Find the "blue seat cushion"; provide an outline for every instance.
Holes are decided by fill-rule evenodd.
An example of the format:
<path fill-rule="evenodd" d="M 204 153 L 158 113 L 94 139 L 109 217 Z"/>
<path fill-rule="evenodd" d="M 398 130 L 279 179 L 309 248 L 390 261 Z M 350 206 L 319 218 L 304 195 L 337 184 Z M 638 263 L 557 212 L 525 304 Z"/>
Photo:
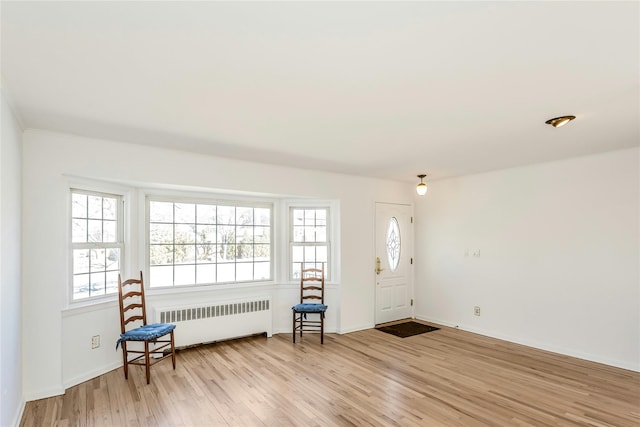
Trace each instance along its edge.
<path fill-rule="evenodd" d="M 176 325 L 163 323 L 157 323 L 155 324 L 148 324 L 128 331 L 120 335 L 116 345 L 116 350 L 122 341 L 145 341 L 155 339 L 163 336 L 175 329 Z"/>
<path fill-rule="evenodd" d="M 327 310 L 328 306 L 324 304 L 310 303 L 306 303 L 302 304 L 298 304 L 292 307 L 295 312 L 306 313 L 323 313 Z"/>

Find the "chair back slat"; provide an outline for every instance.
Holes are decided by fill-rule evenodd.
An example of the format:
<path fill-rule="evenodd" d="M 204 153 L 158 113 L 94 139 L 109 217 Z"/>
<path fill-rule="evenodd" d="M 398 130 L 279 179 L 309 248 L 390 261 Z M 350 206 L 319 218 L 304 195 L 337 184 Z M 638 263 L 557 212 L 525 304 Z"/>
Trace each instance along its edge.
<path fill-rule="evenodd" d="M 132 309 L 140 308 L 140 309 L 142 308 L 142 304 L 138 303 L 132 303 L 134 304 L 130 304 L 124 307 L 124 310 L 125 312 Z"/>
<path fill-rule="evenodd" d="M 307 300 L 311 300 L 315 301 L 319 300 L 324 305 L 324 290 L 325 286 L 324 271 L 325 264 L 322 262 L 322 268 L 310 268 L 304 269 L 304 263 L 301 263 L 300 270 L 300 303 L 303 303 Z"/>
<path fill-rule="evenodd" d="M 121 328 L 121 333 L 125 333 L 129 324 L 137 321 L 147 325 L 145 300 L 144 295 L 144 285 L 142 272 L 140 272 L 140 279 L 128 279 L 123 282 L 120 275 L 118 275 L 118 288 Z M 124 304 L 126 299 L 127 305 Z"/>

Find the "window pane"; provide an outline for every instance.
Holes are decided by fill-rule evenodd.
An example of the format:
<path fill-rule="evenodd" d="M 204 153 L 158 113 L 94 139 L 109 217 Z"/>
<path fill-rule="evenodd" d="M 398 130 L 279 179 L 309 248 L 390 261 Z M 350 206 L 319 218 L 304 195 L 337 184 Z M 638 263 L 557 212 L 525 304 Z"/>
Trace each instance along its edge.
<path fill-rule="evenodd" d="M 235 263 L 227 263 L 223 264 L 217 264 L 217 282 L 220 283 L 231 282 L 235 281 Z"/>
<path fill-rule="evenodd" d="M 301 264 L 299 263 L 293 263 L 292 270 L 292 278 L 295 279 L 300 279 L 301 269 Z"/>
<path fill-rule="evenodd" d="M 270 228 L 268 227 L 262 227 L 258 226 L 254 228 L 254 242 L 257 243 L 269 243 L 270 241 Z"/>
<path fill-rule="evenodd" d="M 231 206 L 217 206 L 217 223 L 220 224 L 227 225 L 231 224 L 235 224 L 235 207 Z"/>
<path fill-rule="evenodd" d="M 88 242 L 102 242 L 102 226 L 103 222 L 100 220 L 88 220 Z"/>
<path fill-rule="evenodd" d="M 150 265 L 172 265 L 174 260 L 173 251 L 173 245 L 151 245 L 149 257 Z"/>
<path fill-rule="evenodd" d="M 326 221 L 326 213 L 327 213 L 326 209 L 318 209 L 320 210 L 316 210 L 316 225 L 321 226 L 325 226 L 327 222 Z"/>
<path fill-rule="evenodd" d="M 181 243 L 179 244 L 190 243 L 195 243 L 196 234 L 195 231 L 195 224 L 175 224 L 175 243 Z"/>
<path fill-rule="evenodd" d="M 269 261 L 270 259 L 270 245 L 254 245 L 254 259 L 257 261 Z"/>
<path fill-rule="evenodd" d="M 292 262 L 297 263 L 301 263 L 304 259 L 304 247 L 302 246 L 293 246 L 292 249 Z"/>
<path fill-rule="evenodd" d="M 326 246 L 317 246 L 316 249 L 316 261 L 321 262 L 325 262 L 325 264 L 328 260 L 327 256 L 328 254 L 328 247 Z"/>
<path fill-rule="evenodd" d="M 327 242 L 326 227 L 316 227 L 315 230 L 315 241 L 318 242 Z"/>
<path fill-rule="evenodd" d="M 117 199 L 113 198 L 107 198 L 106 196 L 103 200 L 103 219 L 116 220 L 117 216 Z"/>
<path fill-rule="evenodd" d="M 296 226 L 300 226 L 304 225 L 304 210 L 298 209 L 293 209 L 292 218 L 293 216 L 293 225 Z"/>
<path fill-rule="evenodd" d="M 217 262 L 224 262 L 235 261 L 235 257 L 236 251 L 235 244 L 217 244 L 217 255 L 218 253 Z"/>
<path fill-rule="evenodd" d="M 156 287 L 173 286 L 173 266 L 155 266 L 150 268 L 150 287 Z"/>
<path fill-rule="evenodd" d="M 315 242 L 317 241 L 315 231 L 315 227 L 307 226 L 305 227 L 304 228 L 304 241 L 307 242 Z"/>
<path fill-rule="evenodd" d="M 268 262 L 257 262 L 255 263 L 254 264 L 254 280 L 269 280 L 270 278 L 270 263 Z"/>
<path fill-rule="evenodd" d="M 169 223 L 173 222 L 173 203 L 169 202 L 164 202 L 150 201 L 149 212 L 150 210 L 150 216 L 149 220 L 152 222 L 162 222 Z"/>
<path fill-rule="evenodd" d="M 73 298 L 76 299 L 85 298 L 89 297 L 89 274 L 82 274 L 73 276 Z"/>
<path fill-rule="evenodd" d="M 270 220 L 270 216 L 271 212 L 270 209 L 262 208 L 255 208 L 254 211 L 254 224 L 259 225 L 270 225 L 271 221 Z"/>
<path fill-rule="evenodd" d="M 175 245 L 174 248 L 175 248 L 174 259 L 175 264 L 184 264 L 188 263 L 192 264 L 195 263 L 195 245 Z"/>
<path fill-rule="evenodd" d="M 301 226 L 294 226 L 293 229 L 293 241 L 296 242 L 304 242 L 305 232 L 305 227 Z"/>
<path fill-rule="evenodd" d="M 216 264 L 203 264 L 196 266 L 196 284 L 210 284 L 216 282 Z"/>
<path fill-rule="evenodd" d="M 315 213 L 316 211 L 312 209 L 306 209 L 304 212 L 304 221 L 305 225 L 315 225 Z"/>
<path fill-rule="evenodd" d="M 116 221 L 108 220 L 103 222 L 103 242 L 109 242 L 113 243 L 117 241 L 116 228 L 117 226 Z"/>
<path fill-rule="evenodd" d="M 83 219 L 72 219 L 72 242 L 77 243 L 87 242 L 87 221 Z"/>
<path fill-rule="evenodd" d="M 200 263 L 216 263 L 216 245 L 205 245 L 201 244 L 196 246 L 197 256 L 197 261 L 200 265 Z"/>
<path fill-rule="evenodd" d="M 106 271 L 114 271 L 118 272 L 120 268 L 120 248 L 108 248 L 106 258 Z"/>
<path fill-rule="evenodd" d="M 116 271 L 110 271 L 106 273 L 106 293 L 116 293 L 118 290 L 118 272 Z"/>
<path fill-rule="evenodd" d="M 83 250 L 73 250 L 73 274 L 75 275 L 83 273 L 89 273 L 89 250 Z"/>
<path fill-rule="evenodd" d="M 216 226 L 214 225 L 206 226 L 208 225 L 197 225 L 197 233 L 196 238 L 198 243 L 216 243 Z"/>
<path fill-rule="evenodd" d="M 149 239 L 150 243 L 154 244 L 159 243 L 173 243 L 173 224 L 150 223 L 149 226 L 149 232 L 150 234 Z"/>
<path fill-rule="evenodd" d="M 195 265 L 188 265 L 184 266 L 175 266 L 175 286 L 184 285 L 191 285 L 195 284 Z"/>
<path fill-rule="evenodd" d="M 393 272 L 397 269 L 400 257 L 401 244 L 401 240 L 400 231 L 397 219 L 394 217 L 392 217 L 389 222 L 386 239 L 386 250 L 387 254 L 388 262 L 391 272 Z"/>
<path fill-rule="evenodd" d="M 222 244 L 235 243 L 235 226 L 217 226 L 217 243 Z"/>
<path fill-rule="evenodd" d="M 238 226 L 240 227 L 236 227 L 236 243 L 253 243 L 253 227 L 249 226 Z"/>
<path fill-rule="evenodd" d="M 103 198 L 98 196 L 88 196 L 88 218 L 98 219 L 102 219 L 102 214 L 103 210 L 102 203 Z"/>
<path fill-rule="evenodd" d="M 253 280 L 253 263 L 237 263 L 236 274 L 236 281 L 249 281 Z"/>
<path fill-rule="evenodd" d="M 175 203 L 174 205 L 175 223 L 195 223 L 195 204 Z"/>
<path fill-rule="evenodd" d="M 313 246 L 306 246 L 304 249 L 304 262 L 307 263 L 315 262 L 316 260 L 315 247 Z"/>
<path fill-rule="evenodd" d="M 87 196 L 84 194 L 72 193 L 72 217 L 77 218 L 87 218 Z"/>
<path fill-rule="evenodd" d="M 94 272 L 103 271 L 105 270 L 105 264 L 106 266 L 105 257 L 105 249 L 92 249 L 90 252 L 90 271 Z"/>
<path fill-rule="evenodd" d="M 243 244 L 239 245 L 236 245 L 236 259 L 239 260 L 252 260 L 253 258 L 253 245 L 247 244 Z"/>
<path fill-rule="evenodd" d="M 105 275 L 104 271 L 99 273 L 90 273 L 90 296 L 96 296 L 105 294 Z"/>
<path fill-rule="evenodd" d="M 243 224 L 241 225 L 249 224 L 253 224 L 253 208 L 240 207 L 236 207 L 236 224 Z"/>
<path fill-rule="evenodd" d="M 197 223 L 202 224 L 216 224 L 216 205 L 206 205 L 198 204 L 197 207 Z"/>

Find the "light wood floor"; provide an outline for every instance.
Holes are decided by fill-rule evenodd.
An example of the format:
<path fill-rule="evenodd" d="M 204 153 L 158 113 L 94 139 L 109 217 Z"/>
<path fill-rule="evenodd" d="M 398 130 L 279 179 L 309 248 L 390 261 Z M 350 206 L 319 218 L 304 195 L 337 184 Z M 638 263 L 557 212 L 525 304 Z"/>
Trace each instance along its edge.
<path fill-rule="evenodd" d="M 125 380 L 121 368 L 67 390 L 65 395 L 27 403 L 21 425 L 26 426 L 264 426 L 400 425 L 405 426 L 548 426 L 640 426 L 640 374 L 634 372 L 549 353 L 449 328 L 437 331 L 403 339 L 375 330 L 368 330 L 342 335 L 325 334 L 325 345 L 320 345 L 318 335 L 306 335 L 296 344 L 292 344 L 290 334 L 277 335 L 272 338 L 254 337 L 197 347 L 179 352 L 176 372 L 167 361 L 154 366 L 150 385 L 146 385 L 142 367 L 131 367 L 129 381 Z"/>

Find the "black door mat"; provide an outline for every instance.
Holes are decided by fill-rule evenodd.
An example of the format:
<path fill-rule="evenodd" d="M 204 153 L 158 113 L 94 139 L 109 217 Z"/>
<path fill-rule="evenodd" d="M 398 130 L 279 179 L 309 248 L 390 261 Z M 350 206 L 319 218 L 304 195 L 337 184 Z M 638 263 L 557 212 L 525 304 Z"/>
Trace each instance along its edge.
<path fill-rule="evenodd" d="M 383 332 L 391 334 L 399 337 L 404 338 L 421 334 L 434 331 L 439 330 L 439 328 L 412 321 L 386 326 L 375 328 Z"/>

